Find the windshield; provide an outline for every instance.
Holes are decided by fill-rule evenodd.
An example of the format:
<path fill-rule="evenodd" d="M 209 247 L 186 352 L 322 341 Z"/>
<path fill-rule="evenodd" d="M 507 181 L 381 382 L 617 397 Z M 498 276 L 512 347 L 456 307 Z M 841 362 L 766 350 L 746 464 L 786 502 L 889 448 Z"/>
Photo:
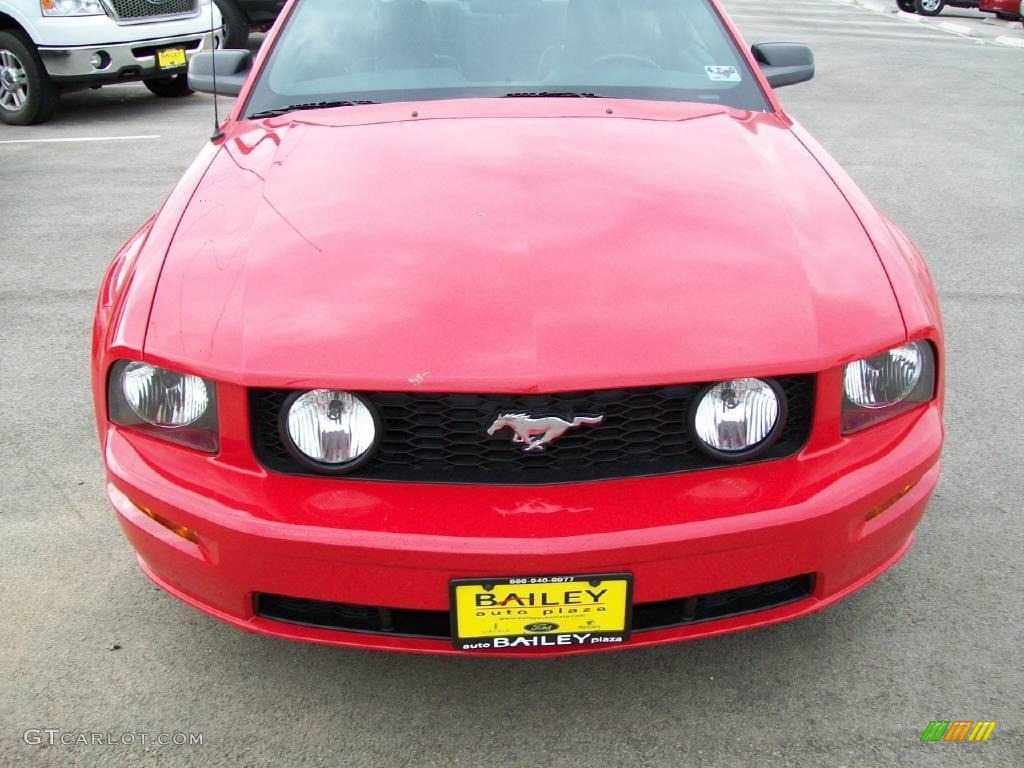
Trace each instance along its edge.
<path fill-rule="evenodd" d="M 707 0 L 299 0 L 257 81 L 245 111 L 248 116 L 327 105 L 462 98 L 572 96 L 710 102 L 751 110 L 768 110 L 764 96 L 730 35 Z"/>

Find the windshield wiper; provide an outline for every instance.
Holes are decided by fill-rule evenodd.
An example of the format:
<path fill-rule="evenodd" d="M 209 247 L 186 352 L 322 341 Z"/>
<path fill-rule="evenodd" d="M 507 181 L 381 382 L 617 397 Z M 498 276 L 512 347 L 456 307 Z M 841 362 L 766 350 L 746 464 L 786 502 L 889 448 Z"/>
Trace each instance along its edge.
<path fill-rule="evenodd" d="M 290 105 L 284 107 L 266 110 L 254 113 L 249 115 L 249 119 L 260 119 L 280 116 L 293 111 L 310 110 L 338 107 L 355 106 L 376 104 L 377 102 L 365 100 L 349 101 L 351 100 L 328 100 L 330 101 L 309 102 Z"/>
<path fill-rule="evenodd" d="M 503 98 L 538 98 L 542 97 L 555 98 L 604 98 L 598 94 L 589 92 L 576 92 L 566 91 L 562 92 L 556 91 L 539 91 L 535 92 L 526 91 L 522 92 L 513 92 L 504 94 Z"/>

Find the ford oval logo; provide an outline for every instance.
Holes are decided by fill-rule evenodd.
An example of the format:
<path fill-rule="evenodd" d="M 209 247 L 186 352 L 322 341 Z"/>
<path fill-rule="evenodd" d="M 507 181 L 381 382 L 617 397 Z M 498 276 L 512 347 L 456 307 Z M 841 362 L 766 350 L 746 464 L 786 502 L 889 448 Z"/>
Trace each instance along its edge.
<path fill-rule="evenodd" d="M 553 623 L 535 623 L 527 625 L 523 628 L 528 632 L 551 632 L 558 629 L 560 625 Z"/>

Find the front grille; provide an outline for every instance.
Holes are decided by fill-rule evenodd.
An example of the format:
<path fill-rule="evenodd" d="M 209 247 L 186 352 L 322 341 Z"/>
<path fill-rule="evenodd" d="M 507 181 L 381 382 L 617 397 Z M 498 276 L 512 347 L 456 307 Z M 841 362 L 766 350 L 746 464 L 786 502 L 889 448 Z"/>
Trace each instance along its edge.
<path fill-rule="evenodd" d="M 813 589 L 813 575 L 808 574 L 797 577 L 688 598 L 635 605 L 633 613 L 633 627 L 635 631 L 669 628 L 691 623 L 725 618 L 781 606 L 810 596 Z"/>
<path fill-rule="evenodd" d="M 132 20 L 157 17 L 167 17 L 193 15 L 198 11 L 198 0 L 107 0 L 109 6 L 118 20 Z"/>
<path fill-rule="evenodd" d="M 156 45 L 150 45 L 133 48 L 132 53 L 135 58 L 140 58 L 155 57 L 158 51 L 165 50 L 169 47 L 167 43 Z M 177 41 L 170 47 L 181 48 L 187 51 L 194 51 L 200 48 L 202 42 L 201 38 L 196 40 Z"/>
<path fill-rule="evenodd" d="M 363 633 L 451 640 L 451 617 L 448 611 L 421 611 L 345 604 L 260 593 L 255 596 L 255 613 L 262 617 L 287 623 L 320 628 Z M 680 599 L 634 605 L 632 617 L 632 632 L 639 632 L 670 628 L 775 608 L 810 597 L 815 579 L 811 573 L 773 582 Z"/>
<path fill-rule="evenodd" d="M 700 451 L 687 431 L 689 409 L 700 385 L 675 386 L 536 395 L 362 393 L 381 415 L 382 429 L 378 449 L 369 461 L 343 477 L 376 480 L 433 483 L 465 483 L 498 485 L 559 483 L 654 475 L 719 467 L 723 463 Z M 311 474 L 286 450 L 279 428 L 279 415 L 290 390 L 251 390 L 250 403 L 253 446 L 259 461 L 271 471 L 287 474 Z M 527 452 L 512 442 L 512 432 L 504 428 L 491 437 L 485 432 L 500 412 L 525 412 L 535 415 L 571 416 L 605 414 L 602 424 L 571 429 L 543 450 Z M 778 378 L 788 404 L 788 417 L 777 442 L 755 460 L 777 459 L 795 454 L 805 444 L 811 428 L 814 380 L 811 375 Z"/>
<path fill-rule="evenodd" d="M 412 637 L 437 638 L 451 638 L 449 613 L 445 611 L 425 611 L 392 609 L 294 598 L 270 594 L 256 594 L 255 599 L 255 610 L 257 615 L 292 624 L 372 634 L 391 634 Z"/>

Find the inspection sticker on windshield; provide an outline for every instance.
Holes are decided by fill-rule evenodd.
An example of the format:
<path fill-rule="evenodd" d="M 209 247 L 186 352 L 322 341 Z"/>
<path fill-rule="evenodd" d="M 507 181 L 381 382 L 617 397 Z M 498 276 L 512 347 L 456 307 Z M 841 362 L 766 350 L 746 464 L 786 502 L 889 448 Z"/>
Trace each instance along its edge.
<path fill-rule="evenodd" d="M 717 65 L 715 66 L 705 66 L 705 70 L 707 75 L 711 81 L 720 82 L 741 82 L 740 75 L 735 66 L 723 66 Z"/>

